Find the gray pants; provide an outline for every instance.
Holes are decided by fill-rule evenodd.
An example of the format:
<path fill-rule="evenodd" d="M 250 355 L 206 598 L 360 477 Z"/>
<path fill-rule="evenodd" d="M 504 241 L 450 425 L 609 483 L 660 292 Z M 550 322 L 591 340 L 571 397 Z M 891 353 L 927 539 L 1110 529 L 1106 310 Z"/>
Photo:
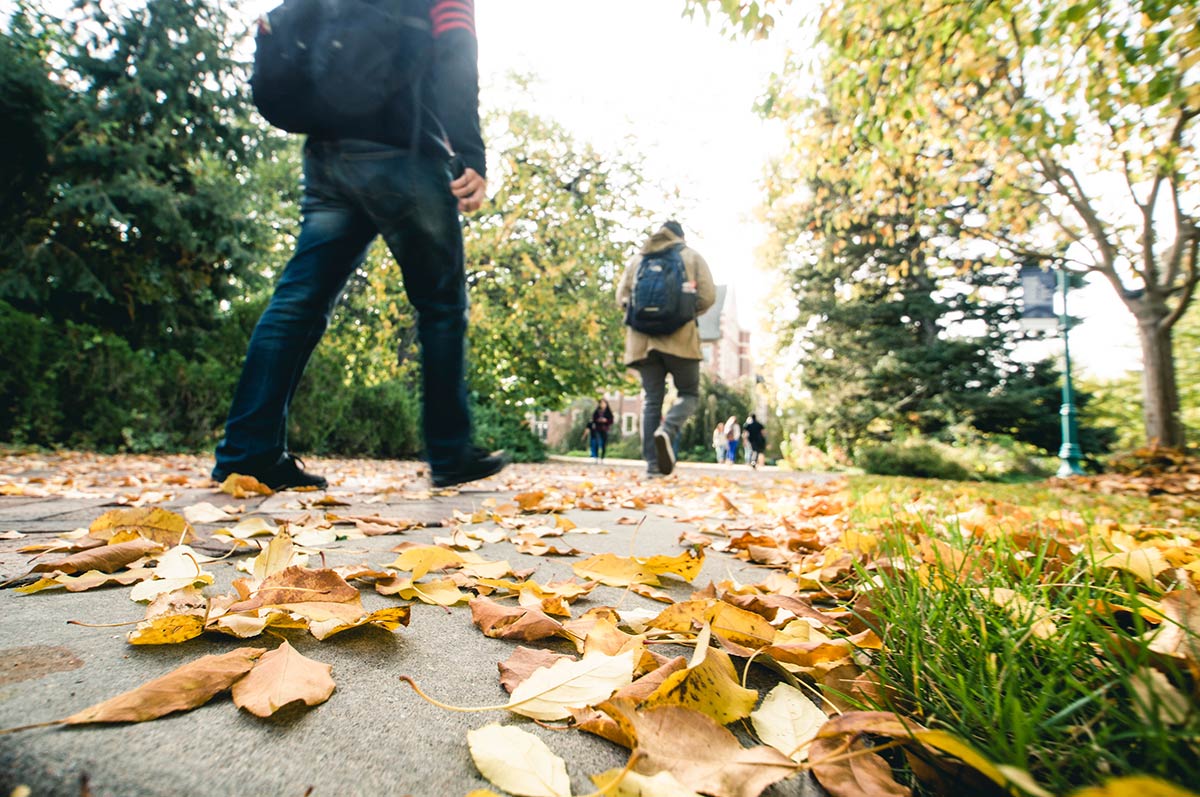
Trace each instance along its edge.
<path fill-rule="evenodd" d="M 683 423 L 693 414 L 699 403 L 700 360 L 687 359 L 651 350 L 643 361 L 634 366 L 640 374 L 644 393 L 644 402 L 642 424 L 642 452 L 650 471 L 657 471 L 657 458 L 653 436 L 661 424 L 676 448 Z M 669 373 L 672 378 L 678 397 L 665 417 L 661 413 L 666 391 L 666 378 Z"/>

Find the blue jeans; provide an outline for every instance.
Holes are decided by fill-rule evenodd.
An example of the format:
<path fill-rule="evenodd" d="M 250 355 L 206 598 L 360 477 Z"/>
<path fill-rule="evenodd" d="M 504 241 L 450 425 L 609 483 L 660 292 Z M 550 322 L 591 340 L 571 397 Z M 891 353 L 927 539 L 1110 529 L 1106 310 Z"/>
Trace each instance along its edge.
<path fill-rule="evenodd" d="M 592 431 L 589 436 L 589 441 L 590 455 L 593 459 L 602 458 L 606 455 L 607 441 L 607 432 Z"/>
<path fill-rule="evenodd" d="M 471 426 L 465 382 L 466 292 L 462 237 L 457 202 L 449 190 L 450 174 L 446 163 L 433 157 L 366 141 L 308 141 L 304 149 L 304 183 L 301 226 L 295 252 L 280 277 L 273 296 L 253 332 L 222 440 L 216 450 L 217 471 L 253 473 L 274 463 L 287 452 L 286 431 L 289 405 L 312 352 L 323 334 L 348 279 L 363 262 L 371 242 L 381 234 L 402 271 L 406 293 L 417 314 L 417 326 L 422 355 L 423 430 L 427 456 L 433 471 L 453 469 L 470 444 Z"/>

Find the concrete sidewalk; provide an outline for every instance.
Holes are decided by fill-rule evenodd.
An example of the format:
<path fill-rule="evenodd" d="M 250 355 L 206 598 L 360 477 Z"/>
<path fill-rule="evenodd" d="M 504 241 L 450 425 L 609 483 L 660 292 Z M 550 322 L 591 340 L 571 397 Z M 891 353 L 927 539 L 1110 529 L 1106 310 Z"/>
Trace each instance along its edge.
<path fill-rule="evenodd" d="M 332 665 L 337 688 L 329 701 L 312 709 L 291 707 L 264 721 L 236 708 L 226 694 L 196 710 L 138 724 L 36 729 L 0 737 L 0 796 L 26 785 L 34 797 L 213 795 L 452 796 L 492 787 L 477 772 L 467 750 L 466 731 L 493 722 L 516 725 L 537 735 L 566 762 L 575 795 L 596 790 L 587 776 L 626 764 L 628 751 L 587 733 L 553 731 L 506 712 L 468 714 L 445 711 L 420 700 L 398 677 L 407 674 L 434 697 L 458 706 L 486 706 L 506 701 L 495 666 L 510 655 L 518 643 L 486 638 L 472 623 L 469 609 L 414 604 L 411 625 L 393 634 L 371 627 L 347 631 L 320 643 L 306 633 L 288 632 L 289 642 L 306 656 Z M 310 468 L 331 476 L 330 494 L 349 505 L 317 509 L 310 504 L 324 493 L 286 493 L 238 502 L 217 493 L 183 460 L 156 477 L 143 478 L 138 490 L 163 493 L 163 507 L 176 510 L 201 502 L 244 505 L 247 512 L 287 521 L 312 510 L 449 523 L 455 510 L 469 512 L 531 489 L 603 487 L 615 496 L 601 511 L 573 509 L 564 514 L 579 526 L 604 528 L 609 534 L 569 534 L 554 541 L 594 553 L 650 555 L 679 553 L 678 534 L 691 527 L 672 519 L 681 513 L 664 504 L 640 510 L 620 506 L 622 490 L 653 490 L 662 495 L 702 495 L 708 474 L 685 466 L 678 475 L 644 486 L 625 463 L 557 463 L 546 466 L 514 466 L 500 476 L 451 494 L 429 493 L 417 464 L 312 462 Z M 130 601 L 128 587 L 109 587 L 81 593 L 52 590 L 26 596 L 0 589 L 0 728 L 61 718 L 155 678 L 201 656 L 245 646 L 275 647 L 270 635 L 245 640 L 208 634 L 177 646 L 130 646 L 124 639 L 129 627 L 93 628 L 66 624 L 71 619 L 99 625 L 141 619 L 145 606 Z M 0 540 L 0 580 L 24 574 L 29 557 L 15 548 L 89 524 L 120 498 L 120 490 L 78 486 L 43 496 L 30 471 L 0 477 L 29 485 L 32 495 L 0 497 L 0 532 L 20 531 L 25 537 Z M 323 546 L 326 566 L 391 562 L 393 547 L 403 541 L 428 543 L 447 529 L 430 527 L 393 535 L 346 540 Z M 535 568 L 538 582 L 570 578 L 576 557 L 536 557 L 520 554 L 506 540 L 477 550 L 486 559 L 506 559 L 516 568 Z M 755 583 L 766 571 L 711 551 L 694 587 L 732 577 Z M 615 588 L 600 587 L 572 607 L 575 617 L 593 606 L 614 605 L 659 611 L 664 605 Z M 756 483 L 821 478 L 807 475 L 713 467 L 723 479 Z M 805 775 L 776 784 L 766 795 L 818 795 L 820 789 Z M 205 566 L 217 579 L 208 594 L 228 592 L 236 558 Z M 365 587 L 361 593 L 367 611 L 400 604 Z M 197 527 L 207 542 L 194 546 L 215 552 L 225 548 L 208 535 L 225 523 Z M 688 597 L 694 586 L 671 580 L 665 588 L 676 600 Z M 569 644 L 529 643 L 568 653 Z M 617 520 L 644 518 L 640 529 Z M 52 483 L 55 467 L 52 461 L 43 467 Z M 111 473 L 114 485 L 130 474 Z"/>

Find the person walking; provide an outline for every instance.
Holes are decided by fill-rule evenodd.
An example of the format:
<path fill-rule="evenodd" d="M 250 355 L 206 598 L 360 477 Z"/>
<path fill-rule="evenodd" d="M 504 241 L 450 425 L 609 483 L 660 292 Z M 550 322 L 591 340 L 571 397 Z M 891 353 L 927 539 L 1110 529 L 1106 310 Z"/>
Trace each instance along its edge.
<path fill-rule="evenodd" d="M 629 261 L 617 288 L 617 302 L 625 310 L 627 328 L 624 360 L 627 366 L 639 372 L 643 388 L 642 450 L 649 477 L 672 473 L 675 463 L 675 447 L 683 424 L 699 404 L 700 364 L 702 357 L 698 326 L 695 319 L 715 303 L 716 292 L 710 269 L 702 256 L 686 245 L 682 226 L 674 220 L 667 222 L 643 244 L 638 255 Z M 675 303 L 691 311 L 676 329 L 658 333 L 641 331 L 634 326 L 647 327 L 640 319 L 646 314 L 645 296 L 655 294 L 669 305 Z M 664 417 L 663 409 L 668 374 L 672 379 L 678 398 Z M 679 295 L 669 295 L 673 282 L 664 276 L 683 270 L 683 277 L 677 289 Z M 658 287 L 653 292 L 647 286 Z"/>
<path fill-rule="evenodd" d="M 763 425 L 757 420 L 756 415 L 752 413 L 747 419 L 744 429 L 747 445 L 747 452 L 748 464 L 753 468 L 757 468 L 760 457 L 765 450 L 766 442 Z"/>
<path fill-rule="evenodd" d="M 725 463 L 728 450 L 727 442 L 723 423 L 717 423 L 712 434 L 712 447 L 714 448 L 717 465 Z"/>
<path fill-rule="evenodd" d="M 433 40 L 424 79 L 398 89 L 375 114 L 347 123 L 355 128 L 333 136 L 310 135 L 303 146 L 304 174 L 300 229 L 294 254 L 280 276 L 271 300 L 254 329 L 211 475 L 219 482 L 235 473 L 253 476 L 273 489 L 327 486 L 325 477 L 308 472 L 288 449 L 286 435 L 289 406 L 307 362 L 325 330 L 347 279 L 360 267 L 373 240 L 381 234 L 402 271 L 406 293 L 416 311 L 422 362 L 423 437 L 433 486 L 446 487 L 490 476 L 506 466 L 507 456 L 474 447 L 465 378 L 466 284 L 460 213 L 477 211 L 487 195 L 485 151 L 479 123 L 477 45 L 471 0 L 413 0 L 404 8 L 420 15 Z M 270 27 L 263 22 L 259 33 L 270 35 Z"/>
<path fill-rule="evenodd" d="M 741 429 L 735 416 L 730 416 L 727 420 L 724 426 L 725 435 L 727 443 L 727 462 L 731 465 L 735 465 L 737 461 L 737 453 L 740 441 Z"/>
<path fill-rule="evenodd" d="M 590 434 L 590 453 L 594 462 L 603 462 L 606 455 L 608 433 L 614 421 L 614 417 L 606 398 L 600 397 L 597 402 L 588 427 Z"/>

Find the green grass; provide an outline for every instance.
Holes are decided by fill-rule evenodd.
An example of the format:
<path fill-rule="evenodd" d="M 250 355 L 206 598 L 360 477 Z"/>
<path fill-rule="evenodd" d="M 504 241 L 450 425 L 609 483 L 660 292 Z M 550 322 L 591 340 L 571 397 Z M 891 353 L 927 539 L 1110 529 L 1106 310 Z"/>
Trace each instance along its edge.
<path fill-rule="evenodd" d="M 855 479 L 851 491 L 859 496 L 884 489 L 897 499 L 885 504 L 896 509 L 917 495 L 931 511 L 916 516 L 880 510 L 878 501 L 859 502 L 868 512 L 852 511 L 853 522 L 883 528 L 882 551 L 902 567 L 861 574 L 878 578 L 868 594 L 886 650 L 873 663 L 882 686 L 883 708 L 911 716 L 927 726 L 947 730 L 970 741 L 995 762 L 1026 769 L 1049 791 L 1059 795 L 1116 776 L 1145 773 L 1193 787 L 1200 783 L 1200 712 L 1195 669 L 1150 651 L 1148 634 L 1154 629 L 1138 612 L 1178 585 L 1166 573 L 1151 587 L 1122 570 L 1096 569 L 1086 552 L 1066 563 L 1057 556 L 1055 522 L 1004 519 L 1021 507 L 1040 515 L 1060 508 L 1081 513 L 1092 524 L 1118 513 L 1123 522 L 1180 524 L 1175 512 L 1143 499 L 1108 499 L 1059 493 L 1032 486 L 970 486 L 897 479 Z M 1154 668 L 1190 703 L 1185 717 L 1170 716 L 1138 686 Z M 974 506 L 993 506 L 998 520 L 985 539 L 938 520 Z M 943 557 L 921 562 L 914 542 L 922 536 L 947 542 Z M 1017 612 L 988 598 L 994 588 L 1011 589 L 1032 608 Z M 1094 538 L 1083 536 L 1088 545 L 1102 544 L 1104 528 L 1097 526 Z M 1038 636 L 1044 620 L 1054 622 L 1054 632 Z"/>

